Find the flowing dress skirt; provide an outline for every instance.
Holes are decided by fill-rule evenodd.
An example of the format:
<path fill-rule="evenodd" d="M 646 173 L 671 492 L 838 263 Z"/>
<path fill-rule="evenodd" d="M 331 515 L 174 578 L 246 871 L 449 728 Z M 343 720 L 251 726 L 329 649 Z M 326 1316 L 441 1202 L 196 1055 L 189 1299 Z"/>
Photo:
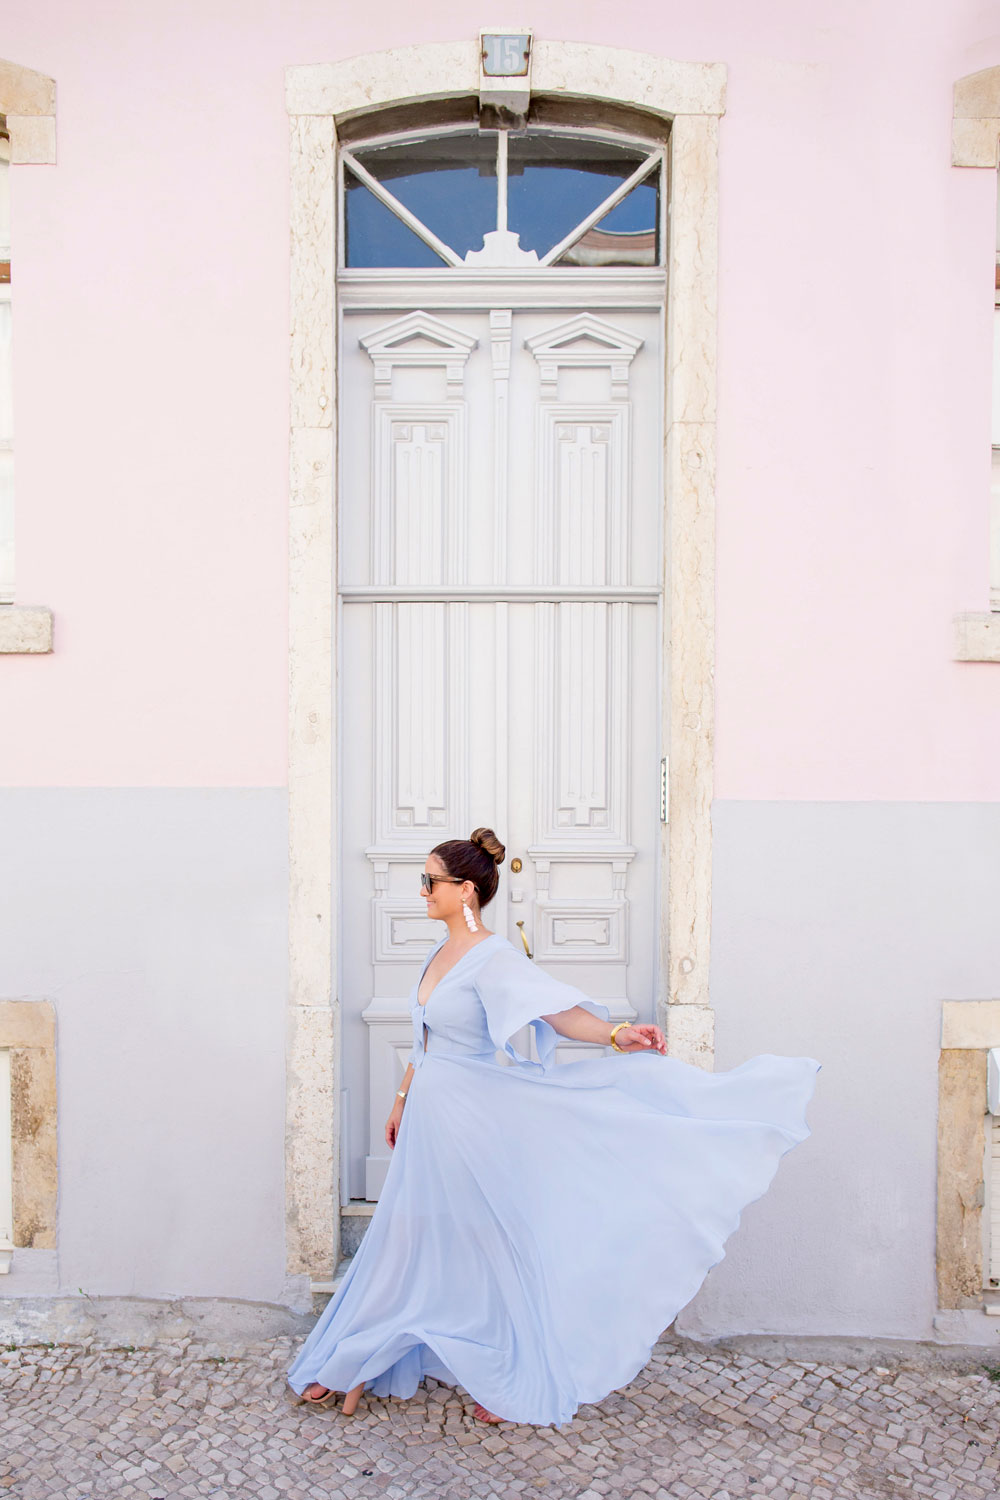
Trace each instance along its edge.
<path fill-rule="evenodd" d="M 546 1067 L 530 1061 L 497 1062 L 496 1051 L 522 1013 L 499 1020 L 487 989 L 466 986 L 466 1020 L 470 993 L 484 1003 L 481 1049 L 454 1020 L 463 1016 L 460 984 L 435 1008 L 439 1027 L 415 1053 L 416 1067 L 381 1197 L 360 1248 L 289 1372 L 289 1384 L 300 1394 L 312 1381 L 343 1392 L 362 1382 L 374 1396 L 411 1397 L 425 1375 L 461 1387 L 503 1419 L 539 1425 L 567 1423 L 578 1409 L 629 1383 L 647 1362 L 654 1344 L 720 1259 L 744 1207 L 764 1194 L 784 1153 L 811 1134 L 804 1116 L 821 1065 L 812 1058 L 761 1054 L 726 1072 L 711 1073 L 660 1054 L 611 1055 Z"/>

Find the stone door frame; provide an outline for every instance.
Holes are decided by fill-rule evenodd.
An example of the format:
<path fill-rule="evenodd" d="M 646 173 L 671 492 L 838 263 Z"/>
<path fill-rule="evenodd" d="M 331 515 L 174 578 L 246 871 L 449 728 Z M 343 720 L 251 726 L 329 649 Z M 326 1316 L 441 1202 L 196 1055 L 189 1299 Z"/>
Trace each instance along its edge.
<path fill-rule="evenodd" d="M 289 545 L 289 987 L 287 1024 L 286 1207 L 288 1272 L 321 1280 L 333 1273 L 339 1246 L 340 1014 L 335 980 L 337 815 L 335 693 L 336 634 L 337 394 L 337 126 L 342 120 L 396 106 L 479 94 L 479 39 L 395 49 L 338 62 L 286 68 L 291 157 L 290 520 Z M 709 1001 L 714 698 L 715 476 L 718 174 L 719 120 L 724 111 L 726 65 L 674 61 L 648 54 L 578 43 L 537 40 L 532 51 L 531 93 L 601 105 L 638 109 L 670 123 L 665 389 L 666 601 L 662 658 L 671 664 L 661 743 L 669 747 L 668 821 L 661 825 L 661 869 L 669 899 L 661 930 L 659 1015 L 672 1055 L 711 1068 L 715 1019 Z"/>

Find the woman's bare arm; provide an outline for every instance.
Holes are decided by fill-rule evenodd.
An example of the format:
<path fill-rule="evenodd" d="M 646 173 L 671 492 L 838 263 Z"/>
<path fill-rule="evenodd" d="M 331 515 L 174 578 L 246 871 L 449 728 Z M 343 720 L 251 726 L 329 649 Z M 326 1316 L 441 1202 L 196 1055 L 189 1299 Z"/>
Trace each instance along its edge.
<path fill-rule="evenodd" d="M 394 1150 L 405 1103 L 397 1094 L 393 1101 L 393 1106 L 385 1127 L 385 1141 Z M 405 1092 L 409 1090 L 414 1072 L 414 1064 L 408 1063 L 400 1087 Z"/>
<path fill-rule="evenodd" d="M 577 1005 L 564 1011 L 540 1017 L 550 1024 L 557 1033 L 571 1039 L 595 1043 L 605 1046 L 611 1045 L 612 1024 L 602 1020 L 581 1006 Z M 666 1054 L 665 1038 L 658 1027 L 644 1023 L 637 1023 L 617 1031 L 616 1043 L 624 1052 L 650 1049 Z"/>

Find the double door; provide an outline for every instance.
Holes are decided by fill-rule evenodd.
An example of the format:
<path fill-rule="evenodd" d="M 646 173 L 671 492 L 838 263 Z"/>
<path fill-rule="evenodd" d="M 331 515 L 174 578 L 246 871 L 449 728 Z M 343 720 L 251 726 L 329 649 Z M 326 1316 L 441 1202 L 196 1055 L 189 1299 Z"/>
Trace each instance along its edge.
<path fill-rule="evenodd" d="M 431 946 L 445 931 L 426 917 L 418 876 L 433 845 L 490 825 L 507 848 L 499 890 L 483 917 L 549 972 L 607 1003 L 615 1019 L 653 1019 L 658 920 L 666 894 L 659 886 L 659 733 L 666 664 L 659 658 L 662 554 L 662 322 L 656 310 L 587 311 L 502 308 L 406 313 L 344 312 L 341 345 L 341 507 L 339 519 L 340 939 L 346 1196 L 376 1199 L 390 1159 L 382 1131 L 412 1043 L 407 997 Z M 565 1042 L 557 1055 L 577 1056 L 581 1048 Z"/>

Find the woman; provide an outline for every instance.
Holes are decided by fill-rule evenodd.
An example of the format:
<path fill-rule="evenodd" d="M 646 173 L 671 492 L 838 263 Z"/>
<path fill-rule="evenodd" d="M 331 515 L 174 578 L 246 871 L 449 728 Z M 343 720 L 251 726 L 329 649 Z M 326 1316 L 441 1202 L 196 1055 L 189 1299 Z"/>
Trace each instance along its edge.
<path fill-rule="evenodd" d="M 448 927 L 409 995 L 415 1042 L 384 1135 L 393 1153 L 377 1209 L 342 1281 L 287 1374 L 304 1404 L 325 1406 L 344 1390 L 344 1414 L 352 1414 L 365 1387 L 378 1396 L 412 1397 L 425 1375 L 470 1391 L 480 1422 L 566 1423 L 578 1409 L 629 1383 L 647 1362 L 653 1345 L 719 1260 L 744 1207 L 764 1194 L 784 1153 L 811 1134 L 804 1116 L 821 1064 L 809 1057 L 758 1056 L 725 1073 L 710 1073 L 667 1056 L 661 1029 L 648 1023 L 610 1025 L 608 1007 L 542 972 L 506 938 L 483 927 L 481 912 L 495 894 L 504 849 L 491 829 L 478 828 L 469 839 L 439 843 L 426 861 L 420 884 L 429 915 Z M 557 1034 L 624 1052 L 553 1065 Z M 517 1052 L 511 1039 L 530 1022 L 540 1061 Z"/>

